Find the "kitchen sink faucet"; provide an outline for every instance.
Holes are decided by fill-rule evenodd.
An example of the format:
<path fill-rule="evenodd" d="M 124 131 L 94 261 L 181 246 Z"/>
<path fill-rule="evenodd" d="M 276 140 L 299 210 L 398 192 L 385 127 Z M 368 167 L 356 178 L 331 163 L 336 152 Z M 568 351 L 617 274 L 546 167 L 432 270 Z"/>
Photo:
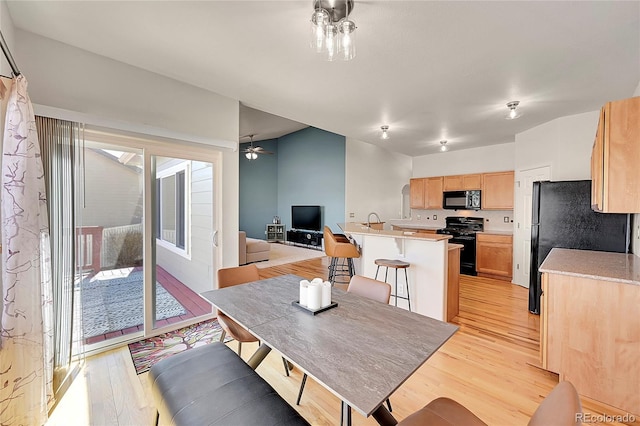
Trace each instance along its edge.
<path fill-rule="evenodd" d="M 369 228 L 371 223 L 370 219 L 373 214 L 376 217 L 377 221 L 377 223 L 380 223 L 381 221 L 377 213 L 373 212 L 370 212 L 367 218 L 367 225 Z"/>

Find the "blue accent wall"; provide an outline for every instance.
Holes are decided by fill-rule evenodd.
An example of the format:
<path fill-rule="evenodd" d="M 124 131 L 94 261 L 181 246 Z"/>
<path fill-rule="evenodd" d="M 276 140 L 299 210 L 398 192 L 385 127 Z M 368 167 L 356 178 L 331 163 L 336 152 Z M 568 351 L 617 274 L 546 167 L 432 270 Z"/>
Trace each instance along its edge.
<path fill-rule="evenodd" d="M 336 224 L 345 222 L 345 180 L 346 148 L 345 137 L 312 127 L 304 129 L 279 138 L 278 143 L 279 148 L 278 161 L 278 211 L 283 223 L 287 225 L 287 229 L 291 229 L 291 205 L 319 205 L 323 207 L 323 224 L 328 226 L 335 232 L 340 231 Z"/>
<path fill-rule="evenodd" d="M 248 143 L 240 144 L 239 161 L 239 230 L 247 232 L 247 237 L 265 239 L 266 223 L 272 223 L 273 217 L 277 215 L 278 184 L 278 146 L 277 139 L 254 142 L 254 146 L 259 146 L 274 153 L 273 155 L 261 155 L 255 160 L 248 160 L 242 151 L 249 147 Z"/>
<path fill-rule="evenodd" d="M 345 181 L 346 147 L 346 137 L 311 127 L 309 127 L 274 140 L 262 141 L 255 144 L 275 153 L 272 155 L 262 155 L 257 160 L 249 161 L 240 153 L 239 181 L 240 185 L 240 230 L 246 231 L 248 237 L 264 239 L 265 224 L 272 222 L 273 216 L 279 215 L 287 230 L 291 230 L 291 205 L 321 205 L 323 212 L 323 224 L 328 226 L 335 232 L 340 231 L 336 224 L 345 222 Z M 241 144 L 241 150 L 246 148 L 249 144 Z"/>

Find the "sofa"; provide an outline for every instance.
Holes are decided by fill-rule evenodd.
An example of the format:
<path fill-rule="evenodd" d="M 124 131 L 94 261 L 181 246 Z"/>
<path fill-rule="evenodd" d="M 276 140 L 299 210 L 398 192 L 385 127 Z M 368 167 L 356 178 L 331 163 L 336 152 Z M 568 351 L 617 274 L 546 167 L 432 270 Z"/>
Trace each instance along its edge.
<path fill-rule="evenodd" d="M 270 249 L 270 245 L 267 241 L 251 238 L 246 238 L 246 231 L 239 231 L 239 265 L 261 261 L 269 260 Z"/>

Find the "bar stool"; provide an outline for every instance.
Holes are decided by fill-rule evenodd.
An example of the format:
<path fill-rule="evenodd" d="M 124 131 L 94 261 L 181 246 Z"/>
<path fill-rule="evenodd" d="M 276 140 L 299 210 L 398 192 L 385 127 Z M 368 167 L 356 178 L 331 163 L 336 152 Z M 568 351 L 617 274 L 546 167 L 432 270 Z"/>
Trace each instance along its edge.
<path fill-rule="evenodd" d="M 391 259 L 377 259 L 374 261 L 377 266 L 375 278 L 377 281 L 378 273 L 381 267 L 385 267 L 385 282 L 387 281 L 388 269 L 391 268 L 395 269 L 395 291 L 393 295 L 394 299 L 394 305 L 397 306 L 397 298 L 407 300 L 410 313 L 411 311 L 409 288 L 407 270 L 410 266 L 410 263 L 404 261 Z M 398 269 L 403 269 L 405 275 L 406 297 L 398 296 Z"/>
<path fill-rule="evenodd" d="M 323 235 L 326 255 L 332 258 L 329 268 L 328 280 L 334 285 L 337 277 L 348 277 L 347 281 L 343 283 L 348 285 L 348 281 L 355 275 L 355 269 L 353 261 L 354 258 L 359 258 L 360 254 L 356 246 L 350 242 L 346 236 L 339 234 L 334 234 L 328 226 L 324 227 Z M 339 259 L 343 259 L 342 264 L 339 264 Z"/>

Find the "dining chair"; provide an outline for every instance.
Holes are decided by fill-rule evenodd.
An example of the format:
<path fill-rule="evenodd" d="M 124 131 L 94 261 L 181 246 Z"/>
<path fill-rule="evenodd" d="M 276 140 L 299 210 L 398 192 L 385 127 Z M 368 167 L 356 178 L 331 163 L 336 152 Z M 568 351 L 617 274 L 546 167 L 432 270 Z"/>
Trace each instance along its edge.
<path fill-rule="evenodd" d="M 354 275 L 351 279 L 347 288 L 347 292 L 363 297 L 383 303 L 388 304 L 390 299 L 391 291 L 391 285 L 387 283 L 379 281 L 359 275 Z M 296 405 L 299 405 L 306 382 L 308 374 L 304 373 L 296 403 Z M 389 399 L 386 400 L 389 411 L 393 411 Z M 347 424 L 351 424 L 350 419 L 347 420 Z M 343 424 L 343 420 L 341 417 L 341 425 Z M 340 413 L 344 413 L 342 409 Z M 343 406 L 346 403 L 342 402 Z"/>
<path fill-rule="evenodd" d="M 527 426 L 544 426 L 548 425 L 561 426 L 573 426 L 582 424 L 582 409 L 579 396 L 574 386 L 569 381 L 564 381 L 556 385 L 549 395 L 540 404 L 529 421 Z M 427 424 L 433 426 L 452 426 L 456 425 L 477 426 L 486 426 L 486 424 L 465 407 L 452 399 L 440 397 L 434 400 L 421 409 L 399 422 L 397 426 L 421 426 Z"/>
<path fill-rule="evenodd" d="M 256 265 L 251 264 L 242 266 L 218 269 L 217 276 L 217 288 L 219 289 L 260 280 L 259 271 Z M 220 325 L 223 330 L 220 337 L 220 342 L 223 342 L 227 334 L 238 342 L 238 355 L 241 357 L 242 343 L 256 342 L 260 341 L 247 330 L 219 310 L 217 310 L 217 318 Z M 286 375 L 289 376 L 289 363 L 283 358 Z"/>

